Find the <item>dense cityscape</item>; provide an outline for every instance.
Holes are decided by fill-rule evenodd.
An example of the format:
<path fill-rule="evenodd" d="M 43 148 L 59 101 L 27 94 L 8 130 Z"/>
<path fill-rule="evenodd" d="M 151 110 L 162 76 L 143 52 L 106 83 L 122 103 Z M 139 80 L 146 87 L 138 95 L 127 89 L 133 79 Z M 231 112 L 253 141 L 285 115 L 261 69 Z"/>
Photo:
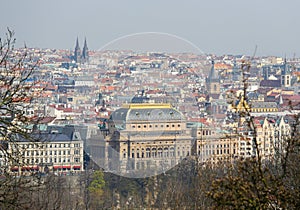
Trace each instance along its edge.
<path fill-rule="evenodd" d="M 189 165 L 191 161 L 200 168 L 215 168 L 232 165 L 241 160 L 255 159 L 264 164 L 275 163 L 280 155 L 287 153 L 287 143 L 296 133 L 295 127 L 300 109 L 299 102 L 300 59 L 274 56 L 222 55 L 186 53 L 136 52 L 129 50 L 111 50 L 93 51 L 88 49 L 88 42 L 85 38 L 82 49 L 77 38 L 74 50 L 23 48 L 10 49 L 3 44 L 4 59 L 1 63 L 1 107 L 1 153 L 0 157 L 1 173 L 5 181 L 6 175 L 18 179 L 33 176 L 45 181 L 50 177 L 68 180 L 69 193 L 80 197 L 81 190 L 86 188 L 92 194 L 90 186 L 96 178 L 90 178 L 100 170 L 102 176 L 126 177 L 130 179 L 153 179 L 153 192 L 143 186 L 145 200 L 135 207 L 130 201 L 134 198 L 116 191 L 117 187 L 112 187 L 112 197 L 119 202 L 106 204 L 102 202 L 92 204 L 97 206 L 86 208 L 111 208 L 123 209 L 126 202 L 127 208 L 168 208 L 168 204 L 158 205 L 158 194 L 155 190 L 160 181 L 155 177 L 164 176 L 181 165 Z M 102 193 L 96 195 L 93 200 L 102 200 L 104 186 L 100 184 L 99 189 Z M 88 181 L 82 188 L 82 176 L 88 176 Z M 106 178 L 102 178 L 103 183 L 111 183 Z M 59 207 L 63 208 L 77 209 L 74 206 Z"/>
<path fill-rule="evenodd" d="M 31 0 L 21 1 L 1 0 L 0 23 L 0 210 L 100 210 L 104 209 L 119 210 L 238 210 L 242 209 L 269 210 L 300 210 L 300 51 L 298 26 L 300 1 L 293 0 L 251 1 L 189 1 L 153 0 L 107 1 L 101 0 L 75 1 L 41 1 Z"/>

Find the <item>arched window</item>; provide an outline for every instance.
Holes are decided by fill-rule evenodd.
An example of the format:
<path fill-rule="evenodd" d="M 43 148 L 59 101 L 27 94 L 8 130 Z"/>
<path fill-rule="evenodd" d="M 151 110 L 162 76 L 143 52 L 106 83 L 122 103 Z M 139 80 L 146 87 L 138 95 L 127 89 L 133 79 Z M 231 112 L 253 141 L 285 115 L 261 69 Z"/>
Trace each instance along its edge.
<path fill-rule="evenodd" d="M 151 157 L 150 148 L 146 148 L 146 157 L 149 158 Z"/>
<path fill-rule="evenodd" d="M 163 151 L 162 153 L 162 148 L 158 148 L 158 157 L 162 157 L 163 153 L 162 155 Z"/>
<path fill-rule="evenodd" d="M 156 157 L 157 153 L 156 152 L 156 148 L 152 148 L 152 155 L 150 156 L 155 157 Z"/>

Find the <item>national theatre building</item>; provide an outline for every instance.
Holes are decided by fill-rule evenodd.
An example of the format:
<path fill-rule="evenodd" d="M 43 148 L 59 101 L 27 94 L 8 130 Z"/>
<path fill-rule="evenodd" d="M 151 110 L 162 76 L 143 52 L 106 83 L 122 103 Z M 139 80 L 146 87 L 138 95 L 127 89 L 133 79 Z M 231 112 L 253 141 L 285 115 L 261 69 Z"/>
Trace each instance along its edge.
<path fill-rule="evenodd" d="M 177 164 L 181 160 L 191 153 L 191 149 L 193 144 L 190 130 L 186 128 L 186 120 L 182 113 L 173 108 L 170 104 L 142 103 L 132 103 L 123 105 L 123 107 L 115 111 L 111 114 L 110 119 L 107 124 L 109 133 L 104 139 L 106 144 L 107 160 L 107 169 L 114 171 L 118 171 L 123 174 L 139 173 L 145 175 L 155 172 L 160 173 L 166 171 Z"/>

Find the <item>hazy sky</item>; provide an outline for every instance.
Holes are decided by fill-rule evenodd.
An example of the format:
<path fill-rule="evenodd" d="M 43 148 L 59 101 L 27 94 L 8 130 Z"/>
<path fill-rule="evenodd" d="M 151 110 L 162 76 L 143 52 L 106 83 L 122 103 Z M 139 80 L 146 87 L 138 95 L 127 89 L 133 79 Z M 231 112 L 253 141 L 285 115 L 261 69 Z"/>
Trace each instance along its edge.
<path fill-rule="evenodd" d="M 273 55 L 293 57 L 294 53 L 300 58 L 300 0 L 253 0 L 249 1 L 237 0 L 187 0 L 183 1 L 165 0 L 86 0 L 0 0 L 1 5 L 0 20 L 0 27 L 1 37 L 5 32 L 7 26 L 15 31 L 19 46 L 25 42 L 29 47 L 73 49 L 78 35 L 82 47 L 84 38 L 86 35 L 89 48 L 95 50 L 116 39 L 133 33 L 152 32 L 169 33 L 189 41 L 206 53 L 225 54 L 252 54 L 257 44 L 257 55 Z"/>

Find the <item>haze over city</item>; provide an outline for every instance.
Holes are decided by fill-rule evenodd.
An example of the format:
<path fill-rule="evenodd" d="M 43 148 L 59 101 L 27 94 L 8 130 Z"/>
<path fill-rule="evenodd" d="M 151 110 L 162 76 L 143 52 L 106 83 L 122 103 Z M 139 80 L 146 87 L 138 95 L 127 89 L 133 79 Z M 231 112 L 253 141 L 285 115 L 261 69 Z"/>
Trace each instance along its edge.
<path fill-rule="evenodd" d="M 131 1 L 77 0 L 49 1 L 27 0 L 1 0 L 0 25 L 0 209 L 84 209 L 88 210 L 103 209 L 300 209 L 300 60 L 299 27 L 297 22 L 300 18 L 299 1 L 294 0 L 212 1 L 194 0 L 182 1 L 172 0 Z"/>
<path fill-rule="evenodd" d="M 7 26 L 16 32 L 17 46 L 21 47 L 25 43 L 29 47 L 65 49 L 73 49 L 77 35 L 81 41 L 86 37 L 91 50 L 97 50 L 115 39 L 132 34 L 146 32 L 156 32 L 172 34 L 187 40 L 194 44 L 205 53 L 226 54 L 245 54 L 252 55 L 257 45 L 256 56 L 271 55 L 292 57 L 300 55 L 300 50 L 298 39 L 300 30 L 296 24 L 300 17 L 298 10 L 300 3 L 295 0 L 281 1 L 277 0 L 273 1 L 239 1 L 235 0 L 221 1 L 160 1 L 156 0 L 150 1 L 105 1 L 101 0 L 75 1 L 38 1 L 34 0 L 24 1 L 2 1 L 3 10 L 0 15 L 1 20 L 0 27 L 1 34 L 5 33 Z"/>

